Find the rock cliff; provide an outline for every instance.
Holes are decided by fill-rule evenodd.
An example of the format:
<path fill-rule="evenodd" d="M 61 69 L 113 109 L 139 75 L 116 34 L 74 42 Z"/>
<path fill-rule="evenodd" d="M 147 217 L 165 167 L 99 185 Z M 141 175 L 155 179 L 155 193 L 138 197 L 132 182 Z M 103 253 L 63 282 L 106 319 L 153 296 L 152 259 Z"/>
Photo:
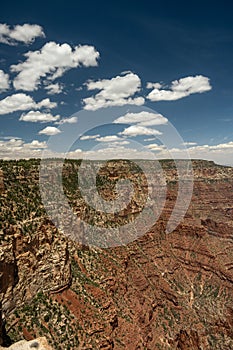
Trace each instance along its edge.
<path fill-rule="evenodd" d="M 31 350 L 35 349 L 40 350 L 52 350 L 52 349 L 48 344 L 45 337 L 42 337 L 31 341 L 27 341 L 23 340 L 16 343 L 7 348 L 3 347 L 0 346 L 0 350 L 8 349 L 11 350 Z"/>

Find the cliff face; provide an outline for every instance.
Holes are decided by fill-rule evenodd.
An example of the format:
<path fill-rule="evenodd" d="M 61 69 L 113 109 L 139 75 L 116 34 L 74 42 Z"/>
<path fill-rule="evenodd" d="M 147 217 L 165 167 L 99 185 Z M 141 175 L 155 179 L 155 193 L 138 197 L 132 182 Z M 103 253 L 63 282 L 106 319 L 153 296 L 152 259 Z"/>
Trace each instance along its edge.
<path fill-rule="evenodd" d="M 194 161 L 194 187 L 192 200 L 187 214 L 175 231 L 169 234 L 165 233 L 166 224 L 174 206 L 177 193 L 176 171 L 170 161 L 164 163 L 168 184 L 168 190 L 166 204 L 162 215 L 149 232 L 136 241 L 122 247 L 105 249 L 90 248 L 76 244 L 63 238 L 47 219 L 45 214 L 41 211 L 41 216 L 34 214 L 35 208 L 34 202 L 24 202 L 28 211 L 23 220 L 17 212 L 20 203 L 10 197 L 8 190 L 20 191 L 21 186 L 33 191 L 29 198 L 38 198 L 39 193 L 33 197 L 35 190 L 34 184 L 38 179 L 35 167 L 29 168 L 27 175 L 32 179 L 27 181 L 25 166 L 21 164 L 15 171 L 15 177 L 19 183 L 13 186 L 6 179 L 4 186 L 3 204 L 13 207 L 18 218 L 16 222 L 2 228 L 1 261 L 1 296 L 7 333 L 14 342 L 23 338 L 31 340 L 44 334 L 54 349 L 87 349 L 170 350 L 233 349 L 233 214 L 233 169 L 217 166 L 210 162 Z M 74 209 L 78 208 L 76 193 L 67 189 L 68 195 Z M 30 229 L 24 222 L 33 217 L 34 226 Z M 5 209 L 5 217 L 9 214 Z M 74 193 L 74 198 L 69 194 Z"/>
<path fill-rule="evenodd" d="M 68 244 L 65 238 L 59 235 L 49 223 L 44 223 L 41 227 L 40 232 L 31 238 L 20 234 L 17 227 L 11 227 L 8 231 L 8 236 L 9 242 L 1 244 L 0 255 L 0 292 L 2 317 L 1 322 L 5 323 L 11 313 L 24 303 L 31 300 L 39 291 L 56 291 L 69 286 L 71 282 L 70 257 L 69 255 Z M 2 334 L 4 331 L 3 324 L 1 324 Z M 1 344 L 4 344 L 4 339 L 1 339 Z"/>
<path fill-rule="evenodd" d="M 21 234 L 12 232 L 10 238 L 11 242 L 7 244 L 2 244 L 0 260 L 2 309 L 6 317 L 15 307 L 30 299 L 37 294 L 39 290 L 48 291 L 55 291 L 69 285 L 71 281 L 70 263 L 69 258 L 68 244 L 64 237 L 59 236 L 51 227 L 45 225 L 41 227 L 40 233 L 36 235 L 31 239 L 22 236 Z"/>

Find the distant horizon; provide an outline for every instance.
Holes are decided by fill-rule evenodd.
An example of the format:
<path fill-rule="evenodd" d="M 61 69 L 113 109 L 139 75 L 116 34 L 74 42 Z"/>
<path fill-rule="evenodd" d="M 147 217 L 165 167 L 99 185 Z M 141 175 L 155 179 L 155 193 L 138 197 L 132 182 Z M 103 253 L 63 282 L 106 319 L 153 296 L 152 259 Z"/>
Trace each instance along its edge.
<path fill-rule="evenodd" d="M 219 166 L 228 167 L 233 167 L 233 165 L 222 164 L 218 163 L 213 160 L 204 159 L 198 158 L 189 158 L 191 159 L 178 158 L 174 159 L 170 158 L 152 159 L 141 158 L 131 158 L 133 159 L 127 158 L 121 158 L 101 159 L 97 159 L 77 158 L 64 158 L 60 157 L 36 158 L 31 157 L 33 158 L 19 158 L 15 159 L 11 158 L 12 159 L 6 159 L 0 158 L 0 161 L 4 161 L 8 162 L 13 161 L 25 161 L 36 160 L 40 161 L 45 160 L 49 160 L 54 161 L 58 160 L 65 161 L 81 161 L 85 160 L 86 161 L 90 161 L 94 162 L 95 161 L 100 162 L 123 161 L 128 161 L 132 162 L 137 161 L 147 161 L 151 162 L 155 161 L 164 162 L 176 162 L 174 161 L 192 162 L 196 161 L 197 162 L 203 162 L 212 163 Z"/>

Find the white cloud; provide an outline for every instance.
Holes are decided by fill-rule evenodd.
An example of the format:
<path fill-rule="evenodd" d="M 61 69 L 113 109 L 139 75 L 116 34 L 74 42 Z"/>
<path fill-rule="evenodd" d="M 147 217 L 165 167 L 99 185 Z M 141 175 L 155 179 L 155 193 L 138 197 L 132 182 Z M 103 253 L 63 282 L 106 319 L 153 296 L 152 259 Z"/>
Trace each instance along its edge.
<path fill-rule="evenodd" d="M 5 144 L 15 146 L 13 147 L 18 147 L 22 146 L 23 142 L 23 140 L 19 138 L 15 138 L 11 139 L 9 141 L 5 142 Z M 3 141 L 1 141 L 1 144 L 3 144 Z"/>
<path fill-rule="evenodd" d="M 75 116 L 71 117 L 62 119 L 54 124 L 59 124 L 59 125 L 67 123 L 68 124 L 74 124 L 78 122 L 78 117 Z"/>
<path fill-rule="evenodd" d="M 130 144 L 130 142 L 126 140 L 122 139 L 123 140 L 111 142 L 110 145 L 114 147 L 119 146 L 126 145 Z"/>
<path fill-rule="evenodd" d="M 35 108 L 44 108 L 51 109 L 57 107 L 57 103 L 55 102 L 51 102 L 49 98 L 46 98 L 41 101 L 35 104 Z"/>
<path fill-rule="evenodd" d="M 196 145 L 188 148 L 188 154 L 191 159 L 203 159 L 215 161 L 216 163 L 225 165 L 229 165 L 233 166 L 233 141 L 229 142 L 215 145 L 207 145 L 209 144 L 201 145 Z M 187 157 L 187 153 L 185 152 L 183 148 L 174 148 L 169 150 L 164 147 L 160 146 L 162 150 L 155 156 L 161 159 L 166 158 L 171 158 L 171 152 L 174 157 L 178 159 Z M 159 150 L 155 144 L 154 148 L 153 145 L 146 146 L 152 150 L 159 151 Z"/>
<path fill-rule="evenodd" d="M 45 87 L 45 89 L 49 92 L 46 92 L 50 95 L 58 94 L 62 93 L 63 89 L 63 86 L 61 84 L 57 83 L 53 84 L 50 84 Z"/>
<path fill-rule="evenodd" d="M 121 138 L 116 135 L 106 135 L 108 136 L 104 136 L 97 138 L 96 137 L 96 141 L 103 142 L 109 142 L 122 141 L 122 138 Z"/>
<path fill-rule="evenodd" d="M 42 134 L 50 136 L 56 135 L 62 132 L 58 129 L 58 128 L 50 126 L 47 127 L 39 131 L 39 134 Z"/>
<path fill-rule="evenodd" d="M 19 94 L 14 94 L 10 96 L 8 96 L 2 100 L 0 100 L 0 115 L 11 113 L 17 111 L 29 110 L 30 109 L 53 108 L 57 106 L 56 102 L 52 102 L 47 98 L 37 103 L 34 101 L 32 97 L 23 93 L 17 93 Z"/>
<path fill-rule="evenodd" d="M 141 81 L 139 77 L 135 74 L 131 72 L 127 72 L 125 75 L 119 76 L 114 77 L 110 79 L 106 79 L 95 81 L 90 81 L 86 83 L 88 90 L 101 90 L 97 94 L 91 97 L 86 98 L 83 100 L 84 104 L 84 109 L 89 110 L 96 110 L 100 108 L 114 106 L 121 106 L 129 104 L 138 105 L 143 105 L 145 101 L 143 97 L 134 97 L 135 94 L 140 91 L 141 87 Z"/>
<path fill-rule="evenodd" d="M 116 135 L 113 135 L 101 136 L 101 138 L 99 134 L 96 135 L 85 135 L 80 138 L 80 140 L 86 140 L 95 139 L 93 140 L 100 142 L 109 143 L 112 145 L 110 146 L 125 145 L 130 143 L 123 138 Z"/>
<path fill-rule="evenodd" d="M 114 143 L 112 146 L 112 143 L 110 148 L 108 144 L 107 143 L 105 148 L 104 148 L 87 151 L 82 151 L 79 149 L 76 151 L 72 151 L 66 154 L 66 158 L 72 158 L 81 159 L 79 158 L 91 159 L 95 160 L 96 159 L 100 160 L 101 159 L 142 159 L 144 158 L 149 159 L 154 158 L 152 152 L 148 150 L 139 150 L 125 147 L 122 145 L 115 147 Z"/>
<path fill-rule="evenodd" d="M 15 45 L 19 42 L 26 43 L 24 44 L 29 44 L 33 42 L 34 41 L 36 37 L 45 37 L 45 35 L 42 27 L 36 24 L 31 24 L 15 25 L 12 29 L 9 25 L 5 24 L 0 24 L 0 42 L 3 43 L 10 45 Z"/>
<path fill-rule="evenodd" d="M 75 46 L 73 49 L 68 43 L 58 44 L 54 42 L 48 42 L 40 50 L 34 51 L 30 51 L 24 54 L 26 61 L 11 66 L 11 71 L 17 73 L 18 73 L 13 83 L 16 90 L 21 89 L 27 91 L 32 91 L 37 90 L 40 84 L 41 78 L 46 78 L 51 81 L 63 75 L 69 69 L 82 66 L 86 67 L 93 66 L 97 66 L 97 59 L 99 58 L 99 54 L 93 46 L 85 45 Z"/>
<path fill-rule="evenodd" d="M 138 125 L 134 125 L 127 128 L 119 134 L 122 135 L 132 137 L 130 136 L 134 137 L 142 135 L 162 135 L 160 134 L 162 133 L 157 130 L 150 128 Z"/>
<path fill-rule="evenodd" d="M 195 142 L 184 142 L 183 144 L 186 146 L 194 146 L 198 144 Z"/>
<path fill-rule="evenodd" d="M 4 140 L 17 139 L 21 139 L 21 137 L 11 136 L 0 136 L 0 139 Z"/>
<path fill-rule="evenodd" d="M 209 82 L 209 78 L 205 77 L 201 75 L 195 76 L 189 76 L 178 80 L 172 81 L 171 85 L 169 89 L 161 89 L 161 83 L 147 83 L 147 87 L 154 89 L 148 94 L 147 98 L 152 101 L 170 101 L 177 100 L 195 93 L 202 93 L 211 90 L 212 88 Z"/>
<path fill-rule="evenodd" d="M 156 140 L 156 137 L 150 137 L 152 138 L 147 138 L 143 140 L 147 142 Z"/>
<path fill-rule="evenodd" d="M 12 138 L 9 140 L 0 140 L 0 158 L 5 159 L 14 159 L 31 158 L 35 157 L 36 158 L 40 158 L 41 156 L 41 152 L 45 149 L 47 148 L 46 142 L 41 142 L 37 140 L 33 140 L 33 141 L 29 143 L 25 143 L 22 139 L 16 138 Z"/>
<path fill-rule="evenodd" d="M 37 140 L 34 140 L 30 143 L 26 145 L 30 148 L 40 148 L 42 149 L 47 148 L 47 145 L 45 141 L 41 142 Z"/>
<path fill-rule="evenodd" d="M 165 149 L 165 146 L 163 145 L 159 145 L 155 143 L 154 144 L 150 144 L 145 147 L 153 151 L 161 151 Z"/>
<path fill-rule="evenodd" d="M 67 154 L 53 152 L 47 148 L 46 142 L 42 142 L 35 140 L 29 143 L 25 143 L 22 139 L 14 138 L 10 139 L 6 139 L 0 140 L 0 158 L 5 159 L 34 158 L 41 158 L 42 154 L 42 151 L 46 151 L 47 157 L 63 157 L 81 159 L 79 158 L 94 159 L 112 159 L 116 158 L 137 159 L 153 159 L 151 152 L 156 151 L 156 159 L 171 158 L 171 154 L 168 149 L 162 145 L 152 144 L 146 146 L 145 150 L 139 150 L 125 147 L 121 144 L 116 148 L 113 141 L 113 147 L 109 147 L 108 143 L 106 143 L 106 147 L 101 149 L 86 151 L 79 149 L 72 151 Z M 203 159 L 212 160 L 219 164 L 224 164 L 233 166 L 233 141 L 229 141 L 231 142 L 214 145 L 199 145 L 191 147 L 188 149 L 190 157 L 193 159 Z M 185 154 L 183 149 L 176 148 L 171 150 L 173 155 L 177 158 L 182 158 Z M 147 147 L 148 153 L 146 150 Z"/>
<path fill-rule="evenodd" d="M 10 86 L 9 75 L 3 72 L 5 71 L 1 70 L 0 71 L 0 92 L 3 92 L 9 89 Z"/>
<path fill-rule="evenodd" d="M 28 113 L 24 114 L 22 114 L 19 120 L 21 121 L 30 122 L 41 122 L 43 123 L 57 121 L 60 117 L 59 115 L 53 116 L 52 114 L 38 111 L 29 111 Z"/>
<path fill-rule="evenodd" d="M 188 150 L 190 151 L 197 150 L 201 150 L 199 151 L 205 150 L 207 149 L 212 151 L 221 150 L 233 149 L 233 141 L 229 141 L 231 142 L 215 145 L 207 145 L 195 146 Z"/>
<path fill-rule="evenodd" d="M 162 84 L 158 83 L 154 83 L 148 82 L 146 86 L 148 90 L 149 89 L 153 89 L 151 88 L 160 89 L 162 86 Z"/>
<path fill-rule="evenodd" d="M 146 111 L 141 111 L 143 112 L 135 113 L 128 113 L 123 116 L 120 117 L 115 120 L 114 123 L 127 123 L 125 124 L 137 123 L 138 125 L 145 126 L 149 126 L 165 124 L 168 122 L 168 119 L 161 115 L 162 114 L 148 112 Z"/>
<path fill-rule="evenodd" d="M 80 140 L 86 140 L 95 139 L 101 136 L 98 134 L 96 135 L 84 135 L 80 137 Z"/>

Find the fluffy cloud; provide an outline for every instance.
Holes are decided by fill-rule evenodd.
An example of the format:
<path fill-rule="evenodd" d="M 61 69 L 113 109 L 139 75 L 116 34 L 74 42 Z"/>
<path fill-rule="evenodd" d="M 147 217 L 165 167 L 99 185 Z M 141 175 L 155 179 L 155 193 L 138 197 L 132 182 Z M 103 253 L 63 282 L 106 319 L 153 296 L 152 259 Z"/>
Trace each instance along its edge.
<path fill-rule="evenodd" d="M 119 141 L 115 141 L 110 143 L 110 145 L 115 147 L 118 146 L 126 145 L 130 144 L 130 142 L 126 140 L 122 139 Z"/>
<path fill-rule="evenodd" d="M 109 136 L 104 136 L 97 138 L 96 137 L 96 141 L 103 142 L 109 142 L 122 141 L 122 138 L 121 138 L 116 135 L 107 135 Z"/>
<path fill-rule="evenodd" d="M 46 78 L 52 81 L 59 77 L 61 77 L 67 70 L 81 66 L 87 67 L 92 66 L 97 66 L 97 59 L 99 58 L 99 54 L 93 46 L 85 45 L 75 46 L 74 49 L 67 43 L 62 44 L 58 44 L 54 42 L 48 42 L 40 50 L 34 51 L 30 51 L 24 54 L 26 61 L 11 66 L 11 71 L 18 74 L 13 82 L 15 89 L 19 90 L 20 89 L 27 91 L 32 91 L 37 90 L 40 83 L 41 78 Z"/>
<path fill-rule="evenodd" d="M 216 145 L 203 145 L 195 146 L 190 148 L 189 151 L 198 150 L 200 151 L 207 150 L 207 149 L 213 151 L 222 150 L 233 149 L 233 141 L 230 142 Z"/>
<path fill-rule="evenodd" d="M 48 94 L 51 95 L 58 94 L 62 93 L 63 89 L 63 86 L 61 84 L 57 83 L 53 84 L 50 84 L 45 87 L 45 90 L 46 88 Z"/>
<path fill-rule="evenodd" d="M 151 88 L 160 89 L 162 86 L 162 84 L 158 83 L 154 83 L 148 82 L 146 87 L 148 88 L 146 89 L 153 89 Z"/>
<path fill-rule="evenodd" d="M 57 121 L 60 117 L 59 115 L 53 116 L 52 114 L 38 111 L 29 111 L 28 113 L 24 114 L 22 114 L 19 120 L 21 121 L 30 122 L 41 122 L 43 123 Z"/>
<path fill-rule="evenodd" d="M 152 152 L 148 150 L 148 152 L 145 148 L 143 151 L 141 150 L 134 149 L 125 147 L 122 145 L 115 147 L 116 146 L 112 143 L 110 148 L 108 144 L 107 143 L 105 148 L 104 148 L 87 151 L 82 151 L 79 149 L 75 151 L 72 151 L 66 154 L 66 158 L 77 159 L 83 158 L 88 159 L 99 160 L 104 159 L 102 160 L 117 159 L 152 159 L 154 158 Z"/>
<path fill-rule="evenodd" d="M 59 124 L 59 125 L 67 123 L 65 124 L 74 124 L 78 122 L 78 117 L 74 116 L 72 117 L 62 119 L 54 124 Z"/>
<path fill-rule="evenodd" d="M 153 151 L 161 151 L 165 149 L 165 146 L 163 145 L 159 145 L 155 143 L 154 144 L 150 144 L 145 147 Z"/>
<path fill-rule="evenodd" d="M 37 140 L 33 140 L 31 143 L 27 144 L 27 147 L 32 148 L 38 148 L 43 149 L 47 148 L 47 145 L 45 141 L 41 142 Z"/>
<path fill-rule="evenodd" d="M 35 107 L 33 108 L 44 108 L 51 109 L 57 107 L 57 103 L 55 102 L 50 101 L 50 99 L 48 98 L 46 98 L 41 101 L 37 103 L 35 103 Z"/>
<path fill-rule="evenodd" d="M 148 83 L 147 86 L 149 88 L 153 88 L 153 90 L 148 94 L 147 98 L 152 101 L 170 101 L 177 100 L 195 93 L 202 93 L 211 90 L 212 88 L 209 82 L 209 78 L 205 77 L 201 75 L 195 76 L 190 76 L 173 81 L 170 86 L 168 90 L 162 89 L 161 83 Z"/>
<path fill-rule="evenodd" d="M 9 79 L 9 75 L 3 72 L 5 71 L 1 70 L 0 71 L 0 92 L 2 92 L 8 90 L 10 85 Z"/>
<path fill-rule="evenodd" d="M 196 145 L 188 148 L 188 154 L 191 159 L 201 159 L 212 160 L 219 164 L 228 165 L 233 166 L 233 141 L 229 141 L 231 142 L 214 145 L 207 145 L 209 144 L 201 145 Z M 153 151 L 160 151 L 155 155 L 160 159 L 171 158 L 171 152 L 174 157 L 178 159 L 183 158 L 187 156 L 186 152 L 184 152 L 183 148 L 179 148 L 167 149 L 163 146 L 159 146 L 155 144 L 145 146 Z"/>
<path fill-rule="evenodd" d="M 101 136 L 98 134 L 96 135 L 84 135 L 80 137 L 80 140 L 86 140 L 95 139 Z"/>
<path fill-rule="evenodd" d="M 61 153 L 51 152 L 47 147 L 46 142 L 42 142 L 35 140 L 29 143 L 25 143 L 23 140 L 15 138 L 0 140 L 0 158 L 4 159 L 8 159 L 31 158 L 31 157 L 40 158 L 42 154 L 42 151 L 46 151 L 46 155 L 49 157 L 61 157 L 66 156 L 66 158 L 74 158 L 79 159 L 83 157 L 87 159 L 111 159 L 115 158 L 138 159 L 152 159 L 151 151 L 155 151 L 157 159 L 171 158 L 169 151 L 163 145 L 151 144 L 146 146 L 148 152 L 144 150 L 139 150 L 125 147 L 121 145 L 117 147 L 110 147 L 107 143 L 105 148 L 101 149 L 86 151 L 85 152 L 80 149 L 69 152 L 65 155 Z M 230 165 L 233 166 L 233 141 L 215 145 L 199 145 L 189 148 L 189 154 L 192 159 L 203 159 L 212 160 L 220 164 Z M 184 156 L 183 149 L 172 149 L 172 154 L 178 159 Z"/>
<path fill-rule="evenodd" d="M 96 135 L 85 135 L 80 138 L 80 140 L 87 140 L 94 139 L 94 140 L 99 142 L 108 143 L 112 146 L 125 145 L 130 143 L 123 138 L 116 135 L 113 135 L 101 136 L 98 134 Z"/>
<path fill-rule="evenodd" d="M 50 136 L 56 135 L 62 132 L 58 129 L 58 128 L 50 126 L 47 127 L 39 131 L 39 134 L 42 134 Z"/>
<path fill-rule="evenodd" d="M 162 135 L 160 134 L 162 133 L 157 130 L 150 128 L 138 125 L 134 125 L 127 128 L 119 134 L 125 136 L 134 137 L 142 135 Z"/>
<path fill-rule="evenodd" d="M 120 117 L 115 120 L 114 123 L 124 123 L 128 124 L 137 123 L 138 125 L 145 126 L 149 126 L 165 124 L 168 122 L 168 119 L 162 116 L 161 114 L 148 112 L 146 111 L 141 111 L 143 112 L 135 113 L 128 113 L 123 116 Z"/>
<path fill-rule="evenodd" d="M 19 93 L 9 96 L 8 96 L 2 100 L 0 100 L 0 113 L 1 115 L 11 113 L 17 111 L 27 110 L 32 109 L 37 109 L 46 108 L 50 109 L 55 107 L 58 105 L 54 102 L 52 102 L 47 98 L 37 103 L 34 101 L 32 97 L 27 95 L 23 93 Z"/>
<path fill-rule="evenodd" d="M 127 72 L 126 74 L 121 76 L 117 76 L 111 79 L 106 79 L 95 81 L 90 81 L 86 84 L 88 90 L 101 90 L 97 94 L 91 97 L 86 98 L 83 100 L 84 104 L 84 109 L 89 110 L 96 110 L 100 108 L 114 106 L 122 106 L 127 104 L 140 105 L 144 104 L 144 97 L 134 97 L 135 93 L 139 92 L 141 88 L 141 81 L 139 77 L 135 74 L 131 72 Z"/>
<path fill-rule="evenodd" d="M 41 142 L 37 140 L 33 140 L 33 141 L 29 143 L 25 143 L 22 139 L 16 138 L 10 138 L 12 139 L 6 141 L 4 140 L 0 140 L 0 158 L 5 159 L 9 159 L 30 158 L 34 157 L 38 158 L 41 157 L 41 153 L 43 150 L 47 148 L 46 142 Z"/>
<path fill-rule="evenodd" d="M 34 41 L 36 37 L 45 37 L 45 35 L 41 26 L 35 24 L 31 24 L 15 25 L 12 29 L 9 25 L 5 24 L 0 24 L 0 42 L 3 43 L 10 45 L 15 45 L 19 42 L 26 43 L 24 44 L 29 44 L 33 42 Z"/>

